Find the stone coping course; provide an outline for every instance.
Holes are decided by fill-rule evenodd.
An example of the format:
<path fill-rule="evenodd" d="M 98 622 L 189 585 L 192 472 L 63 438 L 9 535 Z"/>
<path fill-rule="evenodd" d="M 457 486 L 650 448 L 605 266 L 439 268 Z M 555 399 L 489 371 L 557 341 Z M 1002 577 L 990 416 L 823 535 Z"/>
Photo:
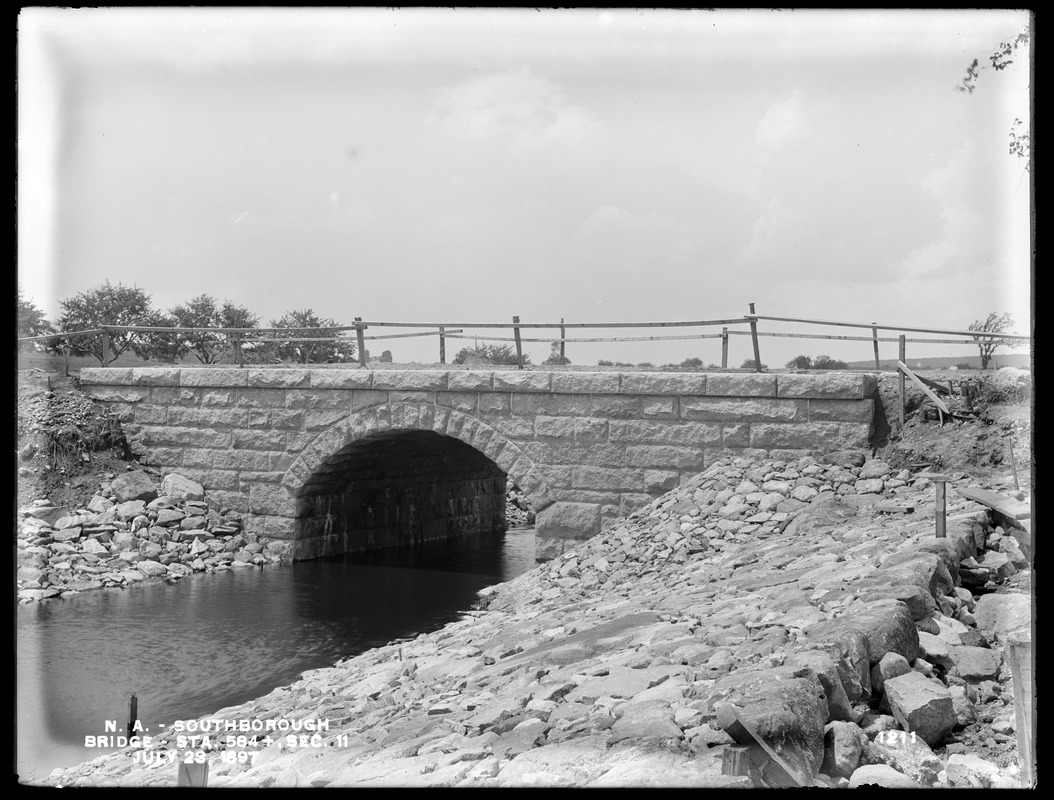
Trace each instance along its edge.
<path fill-rule="evenodd" d="M 401 369 L 269 368 L 106 367 L 81 369 L 80 380 L 87 385 L 237 388 L 340 389 L 591 394 L 669 395 L 863 400 L 873 395 L 878 385 L 875 376 L 868 373 L 835 372 L 822 374 L 762 373 L 588 372 L 517 370 Z"/>

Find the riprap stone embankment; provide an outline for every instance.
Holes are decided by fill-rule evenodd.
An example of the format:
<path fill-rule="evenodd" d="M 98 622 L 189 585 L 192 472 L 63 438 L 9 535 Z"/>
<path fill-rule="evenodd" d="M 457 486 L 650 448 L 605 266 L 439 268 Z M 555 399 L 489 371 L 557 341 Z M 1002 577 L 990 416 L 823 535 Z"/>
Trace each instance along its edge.
<path fill-rule="evenodd" d="M 279 736 L 248 763 L 224 763 L 218 750 L 210 755 L 209 787 L 339 786 L 756 786 L 761 785 L 1018 786 L 1016 759 L 983 760 L 956 737 L 982 720 L 991 740 L 1012 752 L 1015 722 L 1006 656 L 1008 636 L 1030 629 L 1029 595 L 994 592 L 1002 580 L 1029 565 L 1013 529 L 996 527 L 986 509 L 949 493 L 947 538 L 934 538 L 934 491 L 929 481 L 874 461 L 826 464 L 805 457 L 795 462 L 722 461 L 591 540 L 513 580 L 482 591 L 478 608 L 437 632 L 367 651 L 240 706 L 218 710 L 211 719 L 329 721 L 319 746 L 291 747 Z M 52 774 L 47 783 L 69 786 L 165 786 L 177 782 L 173 761 L 144 765 L 129 750 Z M 726 750 L 751 744 L 749 775 L 722 775 Z M 879 501 L 914 507 L 912 514 L 875 511 Z M 154 746 L 175 749 L 175 734 L 164 733 Z M 761 756 L 755 735 L 773 752 Z"/>

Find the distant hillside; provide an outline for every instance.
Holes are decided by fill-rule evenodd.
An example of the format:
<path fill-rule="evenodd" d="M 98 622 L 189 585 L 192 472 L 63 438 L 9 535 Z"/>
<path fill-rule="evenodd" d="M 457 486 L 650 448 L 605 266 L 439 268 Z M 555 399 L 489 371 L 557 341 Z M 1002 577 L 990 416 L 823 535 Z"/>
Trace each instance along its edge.
<path fill-rule="evenodd" d="M 919 365 L 923 368 L 934 369 L 942 369 L 961 364 L 969 364 L 971 368 L 981 369 L 980 356 L 958 356 L 923 358 L 911 358 L 909 353 L 907 364 L 910 368 Z M 1007 366 L 1027 369 L 1031 367 L 1029 354 L 997 354 L 988 368 L 992 369 Z M 850 368 L 871 368 L 875 364 L 873 360 L 848 362 Z M 898 361 L 887 359 L 880 359 L 881 368 L 895 369 Z"/>

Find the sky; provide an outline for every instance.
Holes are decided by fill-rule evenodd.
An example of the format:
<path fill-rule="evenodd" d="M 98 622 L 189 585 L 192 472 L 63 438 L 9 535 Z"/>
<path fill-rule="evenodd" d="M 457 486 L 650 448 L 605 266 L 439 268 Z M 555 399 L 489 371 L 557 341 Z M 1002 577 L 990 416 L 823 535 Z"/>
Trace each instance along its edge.
<path fill-rule="evenodd" d="M 23 8 L 18 21 L 18 286 L 55 323 L 63 301 L 108 282 L 140 287 L 163 312 L 203 293 L 247 307 L 265 326 L 292 310 L 308 309 L 347 326 L 355 320 L 424 323 L 676 322 L 743 318 L 752 302 L 759 315 L 961 331 L 993 311 L 1011 313 L 1017 333 L 1029 334 L 1032 242 L 1029 171 L 1008 149 L 1015 118 L 1030 124 L 1029 53 L 1022 48 L 1006 70 L 981 69 L 973 93 L 955 91 L 969 64 L 1029 27 L 1028 12 L 1001 10 L 892 11 L 156 8 L 39 8 Z M 720 361 L 720 341 L 713 339 L 566 344 L 571 363 Z M 769 337 L 760 339 L 762 362 L 779 366 L 800 353 L 861 361 L 874 355 L 870 342 Z M 438 341 L 432 337 L 369 341 L 371 354 L 390 349 L 396 361 L 437 361 Z M 720 333 L 717 328 L 569 329 L 568 337 L 659 336 Z M 759 330 L 869 337 L 870 330 L 762 321 Z M 911 344 L 908 356 L 977 355 L 975 345 Z M 729 366 L 753 356 L 748 336 L 730 338 Z M 550 353 L 548 342 L 523 345 L 536 364 Z M 465 329 L 466 335 L 512 336 L 508 330 Z M 421 331 L 372 327 L 368 336 Z M 524 338 L 553 337 L 554 329 L 527 330 Z M 882 358 L 896 357 L 896 343 L 881 344 Z M 468 343 L 447 341 L 447 356 Z"/>

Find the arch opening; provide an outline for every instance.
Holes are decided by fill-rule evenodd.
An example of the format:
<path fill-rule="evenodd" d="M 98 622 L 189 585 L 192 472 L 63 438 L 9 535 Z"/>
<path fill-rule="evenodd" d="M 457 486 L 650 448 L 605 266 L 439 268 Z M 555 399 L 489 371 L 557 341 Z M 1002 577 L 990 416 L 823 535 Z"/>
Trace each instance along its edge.
<path fill-rule="evenodd" d="M 324 460 L 298 490 L 296 497 L 296 538 L 301 551 L 309 550 L 315 557 L 366 552 L 464 536 L 502 534 L 506 526 L 505 507 L 507 474 L 487 456 L 461 440 L 432 431 L 414 430 L 390 430 L 371 433 L 348 443 Z"/>

